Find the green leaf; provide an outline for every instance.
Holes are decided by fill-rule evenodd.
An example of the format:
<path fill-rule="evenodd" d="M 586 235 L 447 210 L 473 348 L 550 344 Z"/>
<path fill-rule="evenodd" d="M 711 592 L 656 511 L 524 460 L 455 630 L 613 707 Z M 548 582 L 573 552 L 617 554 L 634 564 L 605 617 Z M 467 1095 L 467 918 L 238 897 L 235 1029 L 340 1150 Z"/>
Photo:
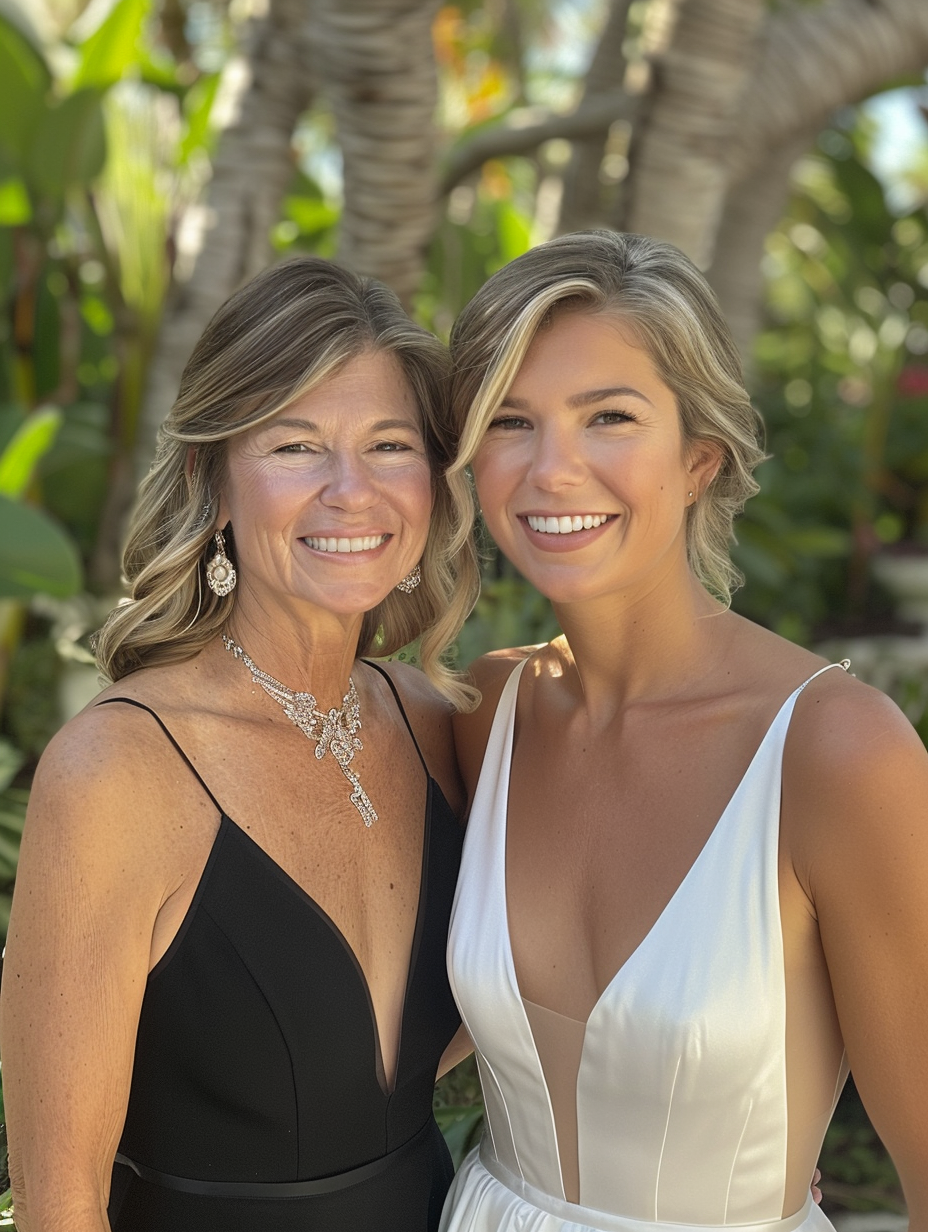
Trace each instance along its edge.
<path fill-rule="evenodd" d="M 531 218 L 516 208 L 508 201 L 504 201 L 499 204 L 496 214 L 496 228 L 501 260 L 503 264 L 507 263 L 526 252 L 531 245 Z"/>
<path fill-rule="evenodd" d="M 13 227 L 26 224 L 32 219 L 32 208 L 28 193 L 24 183 L 18 176 L 13 176 L 0 181 L 0 227 Z M 7 279 L 1 279 L 5 283 Z"/>
<path fill-rule="evenodd" d="M 150 0 L 117 0 L 104 20 L 80 47 L 80 62 L 72 84 L 75 89 L 91 86 L 105 89 L 124 77 L 128 69 L 136 64 L 138 56 L 138 46 L 144 23 L 150 8 Z"/>
<path fill-rule="evenodd" d="M 26 156 L 35 130 L 46 108 L 46 97 L 52 78 L 44 59 L 19 30 L 4 18 L 0 17 L 0 131 L 0 143 L 18 163 Z"/>
<path fill-rule="evenodd" d="M 39 460 L 53 445 L 62 422 L 62 412 L 56 408 L 46 407 L 29 415 L 0 454 L 0 493 L 14 499 L 21 498 L 27 489 Z"/>
<path fill-rule="evenodd" d="M 0 791 L 6 789 L 12 781 L 24 760 L 24 755 L 13 744 L 6 740 L 0 740 Z M 0 824 L 2 824 L 2 817 L 0 817 Z"/>
<path fill-rule="evenodd" d="M 210 118 L 221 80 L 221 74 L 215 73 L 203 77 L 191 88 L 184 101 L 184 116 L 186 127 L 178 152 L 178 161 L 181 166 L 185 166 L 194 152 L 208 146 L 211 137 Z"/>
<path fill-rule="evenodd" d="M 60 199 L 71 185 L 88 185 L 102 172 L 106 159 L 106 139 L 100 92 L 94 89 L 85 89 L 70 95 L 48 110 L 37 130 L 29 162 L 30 180 L 42 194 Z"/>
<path fill-rule="evenodd" d="M 82 572 L 79 557 L 71 538 L 42 511 L 19 503 L 0 494 L 0 598 L 28 598 L 37 593 L 45 593 L 57 597 L 70 597 L 82 588 Z"/>

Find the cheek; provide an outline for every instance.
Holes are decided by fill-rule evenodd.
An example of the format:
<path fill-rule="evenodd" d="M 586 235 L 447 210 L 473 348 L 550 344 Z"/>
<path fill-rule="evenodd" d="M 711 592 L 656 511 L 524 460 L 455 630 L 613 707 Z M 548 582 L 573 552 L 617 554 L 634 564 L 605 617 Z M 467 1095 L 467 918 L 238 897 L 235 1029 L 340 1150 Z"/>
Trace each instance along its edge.
<path fill-rule="evenodd" d="M 426 534 L 429 516 L 434 505 L 434 492 L 431 474 L 427 464 L 415 469 L 407 478 L 406 483 L 401 483 L 398 478 L 393 489 L 406 517 L 419 529 L 418 522 L 422 523 L 422 531 Z"/>
<path fill-rule="evenodd" d="M 485 524 L 495 542 L 500 543 L 506 536 L 506 525 L 505 510 L 510 486 L 507 482 L 507 468 L 498 465 L 498 458 L 486 458 L 480 459 L 479 454 L 472 466 L 479 508 Z"/>

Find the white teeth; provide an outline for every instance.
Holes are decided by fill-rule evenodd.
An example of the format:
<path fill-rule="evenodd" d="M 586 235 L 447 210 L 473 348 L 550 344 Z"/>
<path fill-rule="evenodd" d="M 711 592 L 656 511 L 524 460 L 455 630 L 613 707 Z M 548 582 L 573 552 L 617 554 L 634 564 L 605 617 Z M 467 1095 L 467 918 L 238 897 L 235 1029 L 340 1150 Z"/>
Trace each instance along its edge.
<path fill-rule="evenodd" d="M 304 541 L 310 547 L 317 551 L 346 553 L 368 551 L 378 547 L 389 537 L 385 534 L 381 535 L 349 538 L 323 537 L 306 537 Z"/>
<path fill-rule="evenodd" d="M 588 515 L 566 515 L 558 517 L 544 517 L 528 514 L 527 519 L 530 528 L 538 532 L 552 534 L 567 534 L 584 529 L 590 529 L 600 526 L 608 520 L 608 515 Z"/>

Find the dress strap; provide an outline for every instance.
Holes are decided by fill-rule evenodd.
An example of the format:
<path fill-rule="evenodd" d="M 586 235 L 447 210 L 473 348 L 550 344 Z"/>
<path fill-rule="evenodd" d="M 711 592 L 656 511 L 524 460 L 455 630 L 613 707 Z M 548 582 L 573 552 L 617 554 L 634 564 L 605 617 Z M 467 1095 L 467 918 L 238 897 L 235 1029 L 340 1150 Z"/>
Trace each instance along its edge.
<path fill-rule="evenodd" d="M 124 703 L 144 711 L 153 717 L 167 738 L 214 805 L 221 816 L 225 815 L 223 809 L 183 749 L 158 714 L 148 706 L 136 700 L 126 697 L 113 697 L 97 702 L 96 706 L 115 703 Z"/>
<path fill-rule="evenodd" d="M 817 671 L 799 686 L 798 693 L 805 689 L 805 687 L 821 675 L 831 669 L 838 667 L 842 668 L 846 673 L 849 669 L 851 664 L 851 659 L 844 659 L 837 662 L 827 664 Z"/>
<path fill-rule="evenodd" d="M 383 677 L 391 690 L 402 718 L 408 730 L 420 761 L 427 776 L 431 777 L 430 771 L 419 745 L 395 684 L 390 675 L 383 667 L 368 659 L 362 659 L 364 663 L 371 667 Z"/>

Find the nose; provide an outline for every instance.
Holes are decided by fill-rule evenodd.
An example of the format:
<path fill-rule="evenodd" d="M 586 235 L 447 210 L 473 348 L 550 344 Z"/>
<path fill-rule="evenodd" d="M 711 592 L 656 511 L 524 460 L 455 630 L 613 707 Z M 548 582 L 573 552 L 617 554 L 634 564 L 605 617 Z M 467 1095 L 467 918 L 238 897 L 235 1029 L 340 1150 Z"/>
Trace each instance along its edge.
<path fill-rule="evenodd" d="M 555 491 L 582 483 L 587 473 L 581 450 L 573 432 L 565 426 L 549 425 L 533 432 L 531 438 L 531 454 L 528 479 L 538 490 Z"/>
<path fill-rule="evenodd" d="M 377 501 L 377 491 L 367 467 L 360 457 L 347 452 L 333 456 L 330 460 L 329 474 L 321 492 L 321 501 L 326 506 L 352 512 L 362 511 L 371 507 Z"/>

